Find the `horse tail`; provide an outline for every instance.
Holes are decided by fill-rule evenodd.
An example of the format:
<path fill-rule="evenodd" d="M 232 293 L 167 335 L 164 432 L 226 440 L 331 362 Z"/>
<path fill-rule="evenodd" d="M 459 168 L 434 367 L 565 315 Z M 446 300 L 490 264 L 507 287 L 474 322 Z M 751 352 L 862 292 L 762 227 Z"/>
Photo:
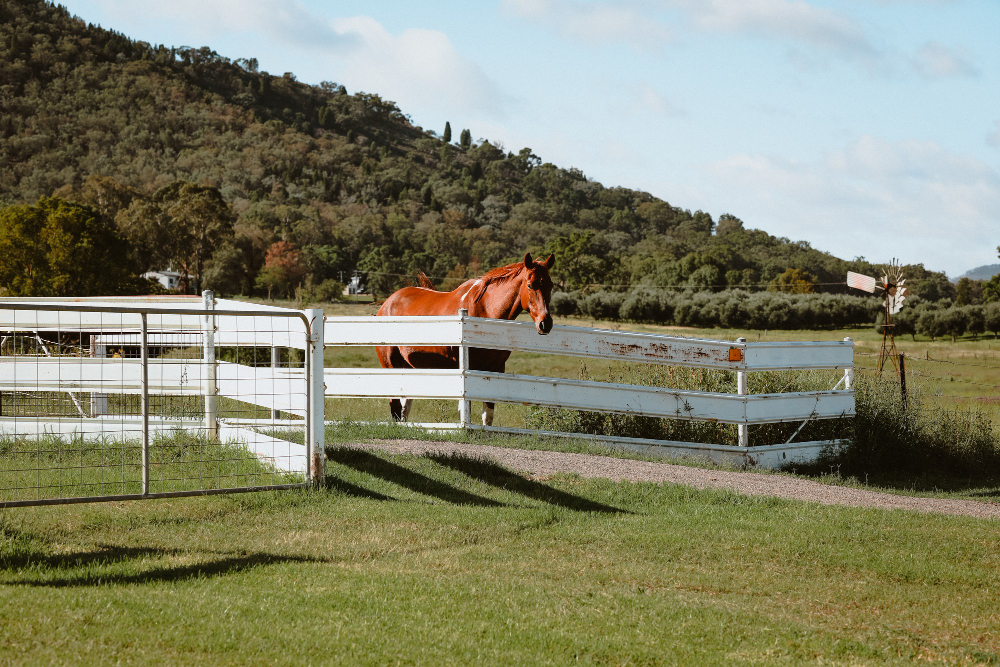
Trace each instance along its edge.
<path fill-rule="evenodd" d="M 423 288 L 432 290 L 436 290 L 435 286 L 431 280 L 427 276 L 423 271 L 417 269 L 416 274 L 419 286 Z"/>

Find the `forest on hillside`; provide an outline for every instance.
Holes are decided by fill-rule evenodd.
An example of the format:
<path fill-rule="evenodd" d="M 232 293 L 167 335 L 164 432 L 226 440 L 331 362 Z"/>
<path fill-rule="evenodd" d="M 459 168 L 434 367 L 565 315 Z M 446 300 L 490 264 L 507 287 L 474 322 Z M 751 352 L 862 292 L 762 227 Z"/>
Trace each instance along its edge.
<path fill-rule="evenodd" d="M 91 294 L 149 289 L 135 277 L 148 270 L 173 268 L 191 275 L 187 290 L 210 288 L 227 295 L 338 297 L 347 278 L 357 271 L 377 297 L 383 297 L 423 270 L 442 290 L 529 253 L 557 255 L 553 276 L 568 311 L 571 303 L 626 300 L 637 294 L 664 294 L 644 301 L 675 305 L 700 293 L 837 294 L 860 322 L 873 320 L 872 300 L 847 296 L 843 278 L 847 269 L 874 275 L 879 269 L 862 258 L 846 261 L 798 242 L 747 228 L 737 216 L 686 210 L 641 191 L 600 185 L 577 170 L 546 163 L 529 148 L 510 150 L 498 139 L 477 138 L 465 127 L 453 143 L 450 124 L 439 134 L 419 127 L 391 101 L 330 82 L 307 86 L 290 73 L 275 75 L 262 71 L 253 57 L 231 61 L 206 48 L 155 46 L 91 24 L 44 0 L 0 0 L 0 251 L 7 267 L 0 275 L 0 292 L 8 294 Z M 72 247 L 84 252 L 98 232 L 120 240 L 118 277 L 91 281 L 57 273 L 74 265 L 63 256 Z M 933 303 L 957 298 L 948 278 L 918 264 L 905 267 L 914 296 Z M 15 251 L 28 232 L 52 239 L 20 259 Z M 668 317 L 651 305 L 636 318 Z M 103 261 L 93 251 L 80 266 Z M 612 316 L 633 319 L 619 307 Z M 979 289 L 981 302 L 993 293 Z"/>

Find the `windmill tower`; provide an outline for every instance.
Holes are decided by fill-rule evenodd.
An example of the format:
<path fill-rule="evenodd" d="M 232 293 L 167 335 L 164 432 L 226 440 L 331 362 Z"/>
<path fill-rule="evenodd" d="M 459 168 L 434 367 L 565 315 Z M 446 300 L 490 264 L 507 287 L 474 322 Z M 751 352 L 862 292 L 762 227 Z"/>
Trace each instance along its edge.
<path fill-rule="evenodd" d="M 877 368 L 880 374 L 887 358 L 891 359 L 898 375 L 902 378 L 900 366 L 900 356 L 895 346 L 894 333 L 894 326 L 890 318 L 901 310 L 907 291 L 901 268 L 897 260 L 893 259 L 891 263 L 887 266 L 880 280 L 869 276 L 852 272 L 847 272 L 847 285 L 854 288 L 871 293 L 881 290 L 883 295 L 883 336 Z"/>

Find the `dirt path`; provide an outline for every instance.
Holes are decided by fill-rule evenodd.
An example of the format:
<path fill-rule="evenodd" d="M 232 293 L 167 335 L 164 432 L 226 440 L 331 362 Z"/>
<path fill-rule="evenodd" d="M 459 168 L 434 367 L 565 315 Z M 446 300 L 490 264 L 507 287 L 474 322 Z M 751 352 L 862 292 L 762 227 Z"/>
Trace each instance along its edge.
<path fill-rule="evenodd" d="M 677 465 L 615 458 L 606 456 L 519 449 L 457 443 L 401 440 L 364 443 L 349 446 L 365 449 L 418 455 L 455 453 L 467 456 L 488 458 L 510 469 L 525 473 L 535 478 L 544 478 L 560 473 L 573 473 L 585 477 L 597 477 L 620 481 L 644 481 L 678 483 L 698 488 L 723 488 L 749 495 L 763 495 L 835 505 L 897 509 L 995 519 L 1000 518 L 1000 503 L 990 503 L 968 500 L 910 497 L 832 485 L 780 475 L 704 469 Z"/>

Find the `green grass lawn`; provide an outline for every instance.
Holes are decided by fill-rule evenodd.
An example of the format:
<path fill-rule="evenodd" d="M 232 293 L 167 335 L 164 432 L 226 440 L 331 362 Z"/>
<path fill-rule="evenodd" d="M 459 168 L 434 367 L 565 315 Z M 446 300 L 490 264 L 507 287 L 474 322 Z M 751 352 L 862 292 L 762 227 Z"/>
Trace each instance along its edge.
<path fill-rule="evenodd" d="M 537 482 L 470 458 L 396 456 L 330 449 L 329 490 L 0 511 L 0 664 L 103 664 L 140 662 L 202 664 L 467 664 L 473 662 L 516 664 L 738 664 L 767 663 L 910 664 L 921 661 L 979 664 L 1000 663 L 1000 624 L 995 597 L 1000 586 L 1000 523 L 973 519 L 823 506 L 666 485 L 618 483 L 569 477 Z"/>

